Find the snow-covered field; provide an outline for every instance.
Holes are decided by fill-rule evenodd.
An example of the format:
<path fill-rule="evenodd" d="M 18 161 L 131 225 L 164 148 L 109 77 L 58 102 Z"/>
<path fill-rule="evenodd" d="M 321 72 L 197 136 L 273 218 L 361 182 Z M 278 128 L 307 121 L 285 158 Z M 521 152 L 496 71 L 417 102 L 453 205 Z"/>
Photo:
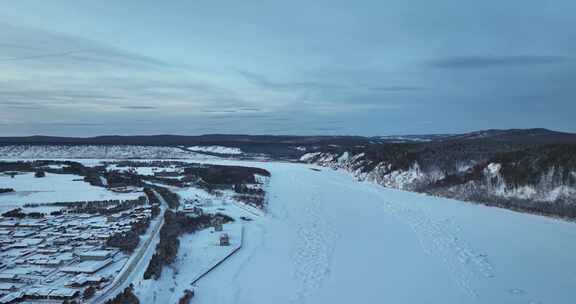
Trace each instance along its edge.
<path fill-rule="evenodd" d="M 55 174 L 47 173 L 45 178 L 35 178 L 33 173 L 18 174 L 13 178 L 6 175 L 0 175 L 0 188 L 13 188 L 15 192 L 0 194 L 0 212 L 22 206 L 27 203 L 45 203 L 58 202 L 89 201 L 115 199 L 125 200 L 128 199 L 135 199 L 143 193 L 119 193 L 113 192 L 101 187 L 92 186 L 81 179 L 84 177 L 68 174 Z M 47 210 L 52 207 L 37 207 L 40 208 L 48 208 Z"/>
<path fill-rule="evenodd" d="M 243 249 L 199 282 L 195 303 L 404 303 L 573 303 L 573 291 L 576 286 L 576 270 L 572 267 L 576 262 L 576 225 L 558 220 L 383 188 L 372 184 L 355 182 L 347 173 L 325 169 L 319 172 L 304 165 L 272 163 L 250 164 L 267 168 L 271 173 L 269 214 L 246 225 Z"/>
<path fill-rule="evenodd" d="M 163 167 L 127 167 L 120 167 L 116 164 L 111 164 L 107 166 L 107 170 L 110 171 L 127 172 L 130 170 L 134 170 L 137 174 L 141 175 L 152 176 L 157 172 L 177 172 L 181 171 L 177 169 L 175 165 Z"/>
<path fill-rule="evenodd" d="M 65 158 L 72 159 L 80 158 L 93 159 L 170 159 L 195 158 L 210 158 L 210 156 L 187 151 L 176 147 L 158 146 L 111 145 L 8 145 L 6 146 L 0 146 L 0 156 L 4 159 L 61 159 Z"/>
<path fill-rule="evenodd" d="M 239 148 L 232 147 L 218 146 L 192 146 L 187 148 L 188 150 L 198 152 L 206 152 L 220 154 L 238 155 L 243 154 L 243 151 Z"/>

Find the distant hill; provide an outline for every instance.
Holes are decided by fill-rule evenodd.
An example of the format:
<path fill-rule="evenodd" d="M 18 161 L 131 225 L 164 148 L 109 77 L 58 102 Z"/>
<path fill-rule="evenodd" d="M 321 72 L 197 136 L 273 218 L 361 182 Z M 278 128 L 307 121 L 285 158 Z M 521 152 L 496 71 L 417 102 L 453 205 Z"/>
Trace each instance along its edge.
<path fill-rule="evenodd" d="M 488 140 L 506 142 L 522 143 L 527 144 L 548 144 L 571 143 L 576 143 L 576 134 L 554 131 L 542 128 L 534 128 L 532 129 L 491 129 L 459 134 L 442 134 L 420 135 L 411 135 L 389 136 L 372 137 L 372 142 L 389 143 L 427 142 L 463 141 L 476 140 Z"/>
<path fill-rule="evenodd" d="M 243 144 L 251 143 L 258 144 L 302 144 L 317 143 L 336 144 L 343 143 L 364 142 L 368 139 L 358 136 L 286 136 L 264 135 L 236 135 L 215 134 L 211 135 L 190 136 L 176 135 L 156 135 L 134 136 L 119 136 L 115 135 L 109 136 L 88 137 L 84 138 L 78 137 L 28 136 L 30 137 L 0 137 L 0 144 L 96 144 L 117 145 L 121 144 L 136 145 L 160 145 L 167 146 L 212 144 L 210 145 Z"/>
<path fill-rule="evenodd" d="M 135 145 L 178 146 L 201 145 L 220 145 L 227 146 L 255 144 L 302 145 L 359 145 L 373 143 L 437 142 L 444 141 L 487 140 L 504 141 L 531 144 L 560 143 L 576 143 L 576 134 L 559 132 L 541 128 L 533 129 L 492 129 L 460 134 L 397 135 L 369 137 L 357 136 L 297 136 L 275 135 L 250 135 L 214 134 L 194 136 L 176 135 L 154 135 L 132 136 L 121 136 L 117 135 L 90 137 L 65 137 L 43 136 L 15 137 L 0 137 L 0 144 L 4 145 L 11 144 L 73 144 L 118 145 L 122 144 Z"/>
<path fill-rule="evenodd" d="M 0 137 L 0 146 L 13 145 L 128 145 L 186 147 L 197 146 L 220 146 L 240 149 L 248 154 L 266 155 L 275 158 L 288 158 L 297 159 L 306 152 L 315 151 L 337 150 L 367 147 L 371 149 L 382 144 L 416 144 L 430 146 L 453 144 L 463 144 L 468 147 L 479 146 L 500 151 L 505 151 L 547 144 L 559 144 L 576 143 L 576 134 L 558 132 L 545 129 L 518 129 L 500 130 L 492 129 L 460 134 L 439 134 L 365 137 L 359 136 L 292 136 L 215 134 L 195 136 L 171 135 L 123 136 L 73 137 L 35 136 L 25 137 Z"/>

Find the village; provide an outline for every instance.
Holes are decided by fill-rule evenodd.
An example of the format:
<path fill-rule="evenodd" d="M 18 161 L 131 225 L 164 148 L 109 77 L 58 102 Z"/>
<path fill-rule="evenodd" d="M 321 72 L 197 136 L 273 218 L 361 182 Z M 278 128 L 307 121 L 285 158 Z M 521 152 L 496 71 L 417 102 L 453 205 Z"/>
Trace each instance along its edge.
<path fill-rule="evenodd" d="M 3 217 L 0 222 L 0 303 L 17 303 L 23 301 L 44 300 L 53 300 L 56 304 L 66 300 L 89 298 L 97 290 L 105 288 L 121 270 L 130 255 L 105 244 L 112 235 L 124 233 L 131 230 L 134 223 L 151 218 L 152 206 L 140 206 L 124 212 L 108 215 L 58 212 L 39 218 L 17 218 Z"/>
<path fill-rule="evenodd" d="M 143 163 L 125 162 L 105 163 L 96 173 L 95 169 L 73 163 L 39 162 L 28 168 L 29 163 L 3 164 L 12 168 L 2 175 L 3 185 L 10 187 L 2 194 L 4 203 L 0 218 L 0 303 L 107 303 L 128 287 L 135 285 L 133 292 L 141 298 L 151 294 L 173 293 L 174 297 L 193 298 L 193 284 L 239 249 L 242 243 L 243 222 L 250 221 L 249 217 L 259 212 L 248 199 L 260 197 L 263 193 L 256 184 L 228 184 L 215 191 L 207 182 L 194 187 L 188 185 L 197 182 L 193 176 L 186 185 L 179 181 L 185 172 L 176 169 L 174 162 Z M 166 239 L 161 248 L 156 245 L 162 243 L 161 230 L 172 230 L 178 226 L 185 227 L 175 236 L 184 242 L 174 265 L 195 263 L 195 267 L 183 275 L 172 274 L 172 268 L 157 268 L 153 256 L 170 244 L 178 244 L 177 239 Z M 189 283 L 173 292 L 173 287 L 164 288 L 165 279 L 177 275 Z M 72 165 L 80 169 L 73 173 L 86 175 L 82 179 L 68 173 Z M 214 177 L 222 173 L 217 171 L 216 175 L 210 175 L 205 179 L 214 184 Z M 166 220 L 169 212 L 177 217 L 168 224 Z M 249 172 L 244 178 L 253 179 L 259 177 Z M 146 277 L 148 271 L 159 276 Z M 238 223 L 225 214 L 238 218 Z M 164 280 L 157 280 L 162 271 Z M 191 250 L 195 255 L 188 255 Z"/>
<path fill-rule="evenodd" d="M 0 304 L 40 302 L 44 303 L 83 302 L 88 300 L 98 292 L 106 289 L 121 274 L 131 255 L 106 244 L 112 235 L 125 233 L 132 229 L 132 225 L 144 219 L 150 219 L 153 206 L 143 206 L 129 211 L 107 216 L 84 214 L 74 214 L 66 213 L 38 219 L 25 218 L 21 219 L 1 218 L 0 226 Z M 230 246 L 229 235 L 223 231 L 223 225 L 217 222 L 211 229 L 215 234 L 212 238 L 216 241 L 218 246 Z M 192 218 L 203 214 L 203 209 L 187 203 L 181 210 Z"/>

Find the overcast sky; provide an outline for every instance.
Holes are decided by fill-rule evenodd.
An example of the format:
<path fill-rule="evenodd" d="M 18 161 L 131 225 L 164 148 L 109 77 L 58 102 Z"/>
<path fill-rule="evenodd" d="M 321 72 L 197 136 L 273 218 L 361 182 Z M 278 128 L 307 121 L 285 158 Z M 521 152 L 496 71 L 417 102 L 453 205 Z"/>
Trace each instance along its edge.
<path fill-rule="evenodd" d="M 541 127 L 576 132 L 576 0 L 494 0 L 472 1 L 452 0 L 258 1 L 182 0 L 160 1 L 126 0 L 49 0 L 2 0 L 0 7 L 0 136 L 43 135 L 89 136 L 108 134 L 167 134 L 238 133 L 263 134 L 348 134 L 373 135 L 463 132 L 480 129 Z"/>

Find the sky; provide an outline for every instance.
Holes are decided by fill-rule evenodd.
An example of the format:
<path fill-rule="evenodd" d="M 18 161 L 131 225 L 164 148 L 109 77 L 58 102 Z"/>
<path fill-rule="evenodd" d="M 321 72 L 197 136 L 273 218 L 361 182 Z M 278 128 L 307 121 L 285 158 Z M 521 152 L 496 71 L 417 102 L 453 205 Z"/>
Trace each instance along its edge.
<path fill-rule="evenodd" d="M 263 1 L 178 0 L 164 1 L 126 0 L 49 0 L 2 0 L 0 7 L 0 136 L 52 135 L 65 136 L 89 136 L 119 134 L 205 134 L 209 133 L 367 135 L 450 133 L 496 128 L 523 128 L 542 127 L 576 133 L 576 0 L 493 0 L 473 1 L 449 0 Z"/>

